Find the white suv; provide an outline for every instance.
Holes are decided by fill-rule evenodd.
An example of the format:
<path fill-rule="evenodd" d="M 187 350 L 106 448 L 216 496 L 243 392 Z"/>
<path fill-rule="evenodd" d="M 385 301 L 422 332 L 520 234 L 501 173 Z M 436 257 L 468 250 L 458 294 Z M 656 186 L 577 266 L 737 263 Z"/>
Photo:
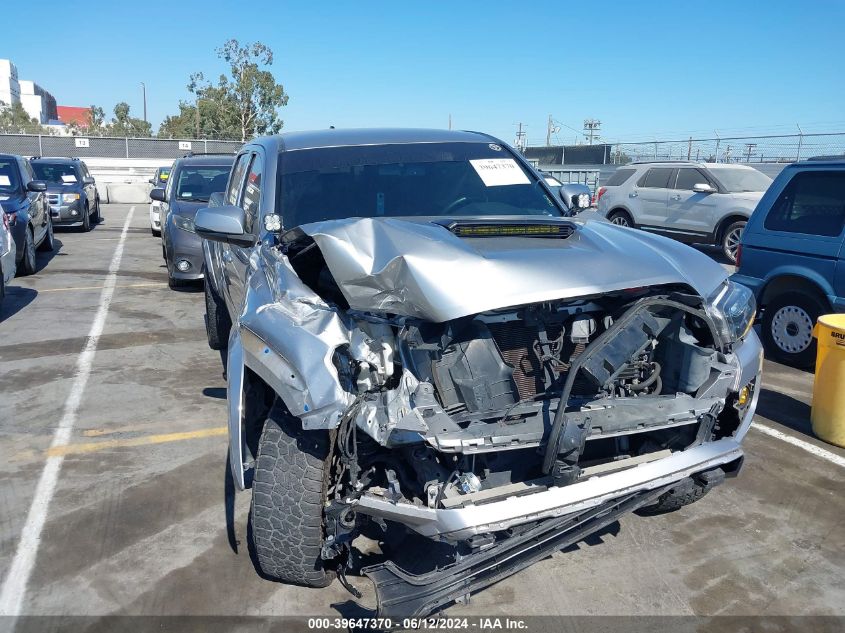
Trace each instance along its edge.
<path fill-rule="evenodd" d="M 645 163 L 632 163 L 617 170 L 604 186 L 597 191 L 598 211 L 615 224 L 634 227 L 668 236 L 687 243 L 705 243 L 719 245 L 727 258 L 734 263 L 736 259 L 736 250 L 746 223 L 761 197 L 772 181 L 768 176 L 749 166 L 712 163 L 680 162 L 649 162 Z"/>

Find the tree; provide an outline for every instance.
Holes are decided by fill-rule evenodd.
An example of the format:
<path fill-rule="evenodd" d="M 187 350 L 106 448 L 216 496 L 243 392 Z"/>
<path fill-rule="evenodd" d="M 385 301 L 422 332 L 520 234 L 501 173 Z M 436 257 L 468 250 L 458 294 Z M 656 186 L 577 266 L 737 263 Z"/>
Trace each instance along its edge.
<path fill-rule="evenodd" d="M 135 118 L 130 116 L 130 106 L 125 102 L 118 102 L 114 108 L 114 116 L 112 120 L 106 128 L 109 136 L 126 137 L 149 137 L 152 135 L 150 123 L 141 119 Z M 100 108 L 99 112 L 89 115 L 92 120 L 101 114 L 102 110 Z"/>
<path fill-rule="evenodd" d="M 0 101 L 0 132 L 4 133 L 27 134 L 50 134 L 49 130 L 43 127 L 37 119 L 30 117 L 19 101 L 10 106 Z"/>
<path fill-rule="evenodd" d="M 277 133 L 284 125 L 279 115 L 279 109 L 287 104 L 288 96 L 270 71 L 263 68 L 273 64 L 273 54 L 270 48 L 261 43 L 241 45 L 236 39 L 230 39 L 220 48 L 216 50 L 218 56 L 229 64 L 230 76 L 221 75 L 215 85 L 207 81 L 202 72 L 192 73 L 187 88 L 194 97 L 193 101 L 180 101 L 178 114 L 166 117 L 159 130 L 159 136 L 174 138 L 210 138 L 231 139 L 244 141 L 255 136 Z"/>
<path fill-rule="evenodd" d="M 105 118 L 105 111 L 100 107 L 95 105 L 91 105 L 88 110 L 87 119 L 87 125 L 82 125 L 73 120 L 66 125 L 67 131 L 72 136 L 102 136 L 106 135 L 107 131 L 104 124 Z"/>

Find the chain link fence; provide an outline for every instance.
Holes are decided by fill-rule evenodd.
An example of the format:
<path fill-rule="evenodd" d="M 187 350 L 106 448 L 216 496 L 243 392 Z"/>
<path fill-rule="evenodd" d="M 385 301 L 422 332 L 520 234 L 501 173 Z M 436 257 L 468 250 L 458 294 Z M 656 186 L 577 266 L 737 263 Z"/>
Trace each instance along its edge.
<path fill-rule="evenodd" d="M 607 162 L 611 164 L 624 164 L 634 161 L 657 160 L 686 160 L 733 163 L 789 163 L 799 160 L 817 157 L 845 158 L 845 132 L 839 133 L 823 133 L 742 137 L 710 138 L 611 144 Z"/>
<path fill-rule="evenodd" d="M 197 153 L 236 153 L 243 143 L 236 141 L 208 140 L 204 139 L 171 139 L 97 137 L 81 137 L 48 135 L 0 134 L 0 153 L 16 154 L 26 156 L 73 156 L 77 157 L 173 159 L 182 156 L 190 151 Z"/>

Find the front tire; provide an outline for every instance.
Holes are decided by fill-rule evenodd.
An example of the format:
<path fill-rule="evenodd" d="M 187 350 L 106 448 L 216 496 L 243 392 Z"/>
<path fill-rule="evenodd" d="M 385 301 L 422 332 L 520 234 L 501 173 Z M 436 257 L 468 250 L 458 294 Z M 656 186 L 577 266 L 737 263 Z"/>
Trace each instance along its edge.
<path fill-rule="evenodd" d="M 33 233 L 31 229 L 28 226 L 26 229 L 24 247 L 24 254 L 17 272 L 19 276 L 26 276 L 34 274 L 36 271 L 36 249 L 35 249 Z"/>
<path fill-rule="evenodd" d="M 99 224 L 103 221 L 100 202 L 99 197 L 95 201 L 95 210 L 94 219 L 95 223 Z"/>
<path fill-rule="evenodd" d="M 89 232 L 91 229 L 91 221 L 90 212 L 88 206 L 86 206 L 83 211 L 82 228 L 83 232 Z"/>
<path fill-rule="evenodd" d="M 205 303 L 206 307 L 205 322 L 209 347 L 213 350 L 219 350 L 226 349 L 232 324 L 224 301 L 219 296 L 212 286 L 206 271 L 204 282 Z"/>
<path fill-rule="evenodd" d="M 613 224 L 626 227 L 634 228 L 634 223 L 631 217 L 627 212 L 621 210 L 617 210 L 612 212 L 608 215 L 608 220 Z"/>
<path fill-rule="evenodd" d="M 52 218 L 48 219 L 48 224 L 46 233 L 41 243 L 38 247 L 38 251 L 45 252 L 53 252 L 55 244 L 54 241 L 54 231 L 53 227 Z"/>
<path fill-rule="evenodd" d="M 737 252 L 741 241 L 741 237 L 747 222 L 743 220 L 731 223 L 723 232 L 720 246 L 724 255 L 731 263 L 736 264 Z"/>
<path fill-rule="evenodd" d="M 260 568 L 265 575 L 286 583 L 315 587 L 325 587 L 331 583 L 332 577 L 325 568 L 320 552 L 324 543 L 323 512 L 327 494 L 329 434 L 325 431 L 304 431 L 300 421 L 289 414 L 278 400 L 270 412 L 260 439 L 253 483 L 252 503 L 250 511 L 251 543 Z"/>
<path fill-rule="evenodd" d="M 801 368 L 812 367 L 815 361 L 817 344 L 811 333 L 818 318 L 827 311 L 827 307 L 821 299 L 805 292 L 795 291 L 785 293 L 776 297 L 766 305 L 762 321 L 762 338 L 766 350 L 772 358 L 788 365 Z"/>

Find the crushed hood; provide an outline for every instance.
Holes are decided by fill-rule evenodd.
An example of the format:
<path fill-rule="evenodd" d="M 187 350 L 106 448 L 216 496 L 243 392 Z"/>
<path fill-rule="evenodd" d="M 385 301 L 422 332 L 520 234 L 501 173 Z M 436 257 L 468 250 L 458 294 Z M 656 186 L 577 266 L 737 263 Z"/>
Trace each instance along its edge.
<path fill-rule="evenodd" d="M 595 295 L 627 288 L 686 283 L 702 296 L 709 297 L 726 277 L 724 268 L 700 252 L 672 240 L 596 220 L 559 220 L 576 226 L 576 230 L 567 238 L 508 237 L 458 238 L 437 217 L 437 223 L 423 219 L 373 218 L 351 218 L 304 224 L 298 229 L 313 238 L 350 308 L 366 311 L 379 311 L 441 322 L 481 312 L 549 300 Z M 518 221 L 529 222 L 538 218 L 520 217 Z"/>

